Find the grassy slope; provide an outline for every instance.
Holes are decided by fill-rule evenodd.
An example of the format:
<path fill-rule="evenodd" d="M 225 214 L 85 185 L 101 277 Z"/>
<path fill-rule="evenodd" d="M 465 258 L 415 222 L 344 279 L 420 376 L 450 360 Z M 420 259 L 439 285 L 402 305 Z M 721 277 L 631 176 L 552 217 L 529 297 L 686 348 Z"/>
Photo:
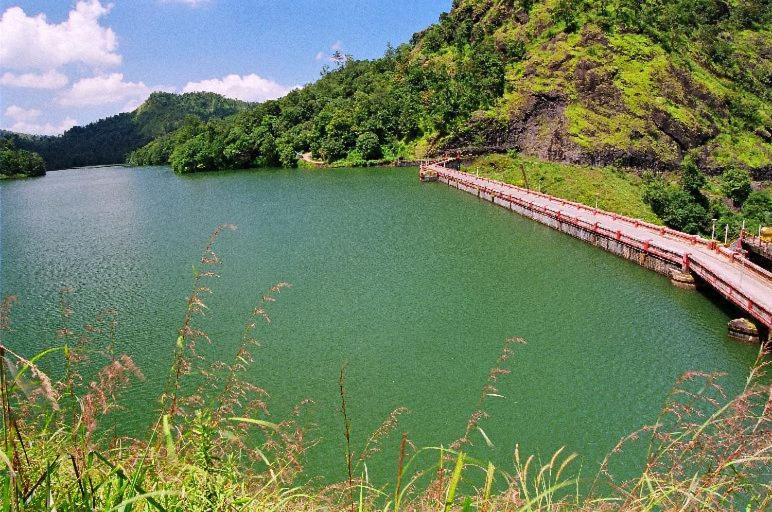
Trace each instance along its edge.
<path fill-rule="evenodd" d="M 595 206 L 596 198 L 601 209 L 657 223 L 662 223 L 658 218 L 642 200 L 642 181 L 637 175 L 610 167 L 595 167 L 591 166 L 550 163 L 527 157 L 514 158 L 504 155 L 489 155 L 478 159 L 464 169 L 468 172 L 479 172 L 479 175 L 525 187 L 524 172 L 527 177 L 530 187 L 552 195 L 591 206 Z"/>

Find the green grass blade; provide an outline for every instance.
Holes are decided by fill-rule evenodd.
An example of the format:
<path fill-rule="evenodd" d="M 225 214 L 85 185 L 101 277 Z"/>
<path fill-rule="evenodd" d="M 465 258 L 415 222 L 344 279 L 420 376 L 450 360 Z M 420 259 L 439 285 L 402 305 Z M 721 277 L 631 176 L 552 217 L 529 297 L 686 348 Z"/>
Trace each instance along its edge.
<path fill-rule="evenodd" d="M 118 511 L 122 511 L 128 506 L 138 501 L 142 500 L 146 500 L 150 503 L 157 502 L 154 498 L 157 497 L 166 496 L 176 494 L 170 491 L 165 491 L 156 491 L 148 493 L 141 494 L 127 499 L 116 505 L 109 510 L 109 512 Z"/>
<path fill-rule="evenodd" d="M 493 463 L 489 462 L 487 467 L 485 485 L 484 483 L 483 499 L 485 503 L 490 499 L 492 486 L 495 474 L 495 467 Z"/>
<path fill-rule="evenodd" d="M 448 487 L 444 511 L 447 512 L 451 509 L 452 505 L 455 500 L 455 496 L 458 484 L 460 480 L 464 465 L 464 453 L 459 451 L 456 462 Z"/>
<path fill-rule="evenodd" d="M 166 445 L 168 457 L 172 460 L 176 460 L 176 451 L 173 437 L 171 431 L 170 423 L 168 414 L 164 414 L 162 420 L 162 427 Z"/>
<path fill-rule="evenodd" d="M 240 423 L 247 423 L 271 429 L 277 431 L 281 428 L 277 424 L 269 422 L 262 420 L 243 417 L 232 417 L 228 420 Z"/>

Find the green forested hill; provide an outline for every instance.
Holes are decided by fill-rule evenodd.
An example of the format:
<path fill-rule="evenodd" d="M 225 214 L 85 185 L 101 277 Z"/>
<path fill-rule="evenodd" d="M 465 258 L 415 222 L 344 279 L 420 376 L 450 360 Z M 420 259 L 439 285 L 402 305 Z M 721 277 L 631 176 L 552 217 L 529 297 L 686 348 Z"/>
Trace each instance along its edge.
<path fill-rule="evenodd" d="M 130 152 L 146 144 L 153 139 L 179 128 L 186 122 L 195 122 L 228 116 L 248 107 L 247 103 L 223 97 L 213 93 L 189 93 L 180 95 L 167 93 L 154 93 L 141 106 L 131 113 L 121 113 L 82 127 L 74 127 L 58 137 L 31 137 L 5 132 L 2 137 L 13 140 L 18 147 L 39 153 L 45 160 L 49 170 L 91 165 L 123 163 Z"/>
<path fill-rule="evenodd" d="M 360 62 L 344 56 L 315 83 L 275 101 L 255 106 L 228 120 L 187 125 L 179 131 L 156 140 L 132 156 L 133 163 L 170 162 L 178 172 L 254 166 L 295 165 L 297 153 L 310 152 L 328 162 L 344 160 L 350 163 L 383 158 L 414 157 L 460 149 L 479 151 L 513 149 L 525 155 L 555 162 L 675 169 L 687 154 L 704 170 L 716 173 L 733 166 L 747 169 L 758 178 L 769 178 L 772 171 L 772 8 L 766 0 L 457 0 L 449 14 L 399 48 L 389 48 L 382 59 Z"/>

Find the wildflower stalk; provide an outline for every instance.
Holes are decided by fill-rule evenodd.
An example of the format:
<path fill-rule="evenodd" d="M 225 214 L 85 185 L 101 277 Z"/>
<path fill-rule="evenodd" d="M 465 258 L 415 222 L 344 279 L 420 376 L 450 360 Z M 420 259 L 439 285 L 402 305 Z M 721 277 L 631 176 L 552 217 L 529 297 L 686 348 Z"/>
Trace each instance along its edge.
<path fill-rule="evenodd" d="M 348 478 L 348 489 L 352 492 L 351 501 L 352 512 L 354 509 L 354 503 L 355 499 L 353 495 L 353 475 L 350 421 L 347 412 L 347 408 L 345 386 L 345 364 L 340 368 L 339 381 L 339 392 L 341 400 L 341 411 L 343 422 L 345 445 L 345 456 Z"/>

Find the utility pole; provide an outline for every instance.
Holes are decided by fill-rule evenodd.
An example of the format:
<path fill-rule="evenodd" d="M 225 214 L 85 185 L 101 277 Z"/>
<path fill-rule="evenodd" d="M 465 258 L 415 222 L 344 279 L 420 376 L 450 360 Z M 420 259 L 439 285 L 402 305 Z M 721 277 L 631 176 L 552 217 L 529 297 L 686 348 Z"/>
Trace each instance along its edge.
<path fill-rule="evenodd" d="M 728 244 L 728 240 L 729 228 L 728 224 L 726 224 L 725 229 L 725 240 L 724 245 L 726 245 Z"/>
<path fill-rule="evenodd" d="M 715 240 L 715 234 L 717 218 L 713 218 L 712 221 L 712 229 L 711 240 Z"/>

